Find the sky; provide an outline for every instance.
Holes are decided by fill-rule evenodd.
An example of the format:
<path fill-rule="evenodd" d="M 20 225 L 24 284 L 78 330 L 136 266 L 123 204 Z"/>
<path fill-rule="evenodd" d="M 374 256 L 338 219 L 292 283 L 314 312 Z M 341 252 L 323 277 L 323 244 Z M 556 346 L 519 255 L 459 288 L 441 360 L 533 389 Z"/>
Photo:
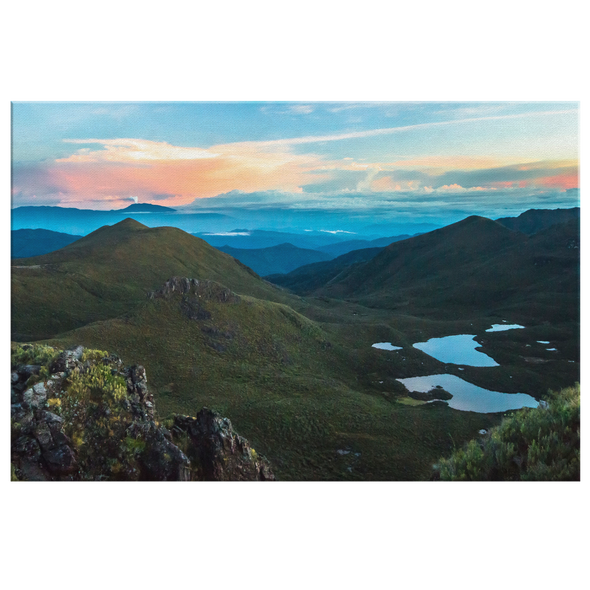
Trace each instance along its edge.
<path fill-rule="evenodd" d="M 103 210 L 123 208 L 135 202 L 156 204 L 188 210 L 212 210 L 225 208 L 319 210 L 432 218 L 433 212 L 453 219 L 473 213 L 494 216 L 537 208 L 573 207 L 579 205 L 578 158 L 578 104 L 574 102 L 461 102 L 272 103 L 266 102 L 226 103 L 50 103 L 17 102 L 12 104 L 12 207 L 43 205 Z"/>

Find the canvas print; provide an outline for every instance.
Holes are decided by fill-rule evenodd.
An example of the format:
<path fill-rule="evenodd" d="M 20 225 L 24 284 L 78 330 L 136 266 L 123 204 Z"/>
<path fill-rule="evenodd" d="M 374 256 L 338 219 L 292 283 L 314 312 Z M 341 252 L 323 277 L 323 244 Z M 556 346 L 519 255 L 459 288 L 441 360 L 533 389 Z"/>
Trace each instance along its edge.
<path fill-rule="evenodd" d="M 578 167 L 578 104 L 549 102 L 375 102 L 65 103 L 18 102 L 12 104 L 11 319 L 11 480 L 16 481 L 219 481 L 580 480 L 580 194 Z"/>

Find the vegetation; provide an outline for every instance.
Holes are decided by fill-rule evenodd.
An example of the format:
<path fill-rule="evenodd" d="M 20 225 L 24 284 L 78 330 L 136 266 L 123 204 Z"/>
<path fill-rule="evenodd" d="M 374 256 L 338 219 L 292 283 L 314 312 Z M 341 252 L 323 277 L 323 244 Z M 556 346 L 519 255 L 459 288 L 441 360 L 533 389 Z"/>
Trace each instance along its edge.
<path fill-rule="evenodd" d="M 21 345 L 14 342 L 11 347 L 11 361 L 12 365 L 24 364 L 41 365 L 42 368 L 50 364 L 58 355 L 59 351 L 52 347 L 41 344 L 34 344 L 36 345 L 26 344 Z"/>
<path fill-rule="evenodd" d="M 100 479 L 134 479 L 140 468 L 138 459 L 145 446 L 141 432 L 137 429 L 131 429 L 133 434 L 129 434 L 129 426 L 135 422 L 129 403 L 125 401 L 127 390 L 124 376 L 119 372 L 121 364 L 117 357 L 107 356 L 103 350 L 86 350 L 82 359 L 83 365 L 72 370 L 58 387 L 48 387 L 47 409 L 64 420 L 64 432 L 72 441 L 76 450 L 80 472 L 89 479 L 95 479 L 100 475 Z M 49 365 L 61 353 L 59 349 L 40 344 L 17 345 L 12 346 L 11 365 L 16 366 L 24 362 L 34 362 L 44 365 L 40 368 L 46 375 L 50 374 Z M 12 422 L 12 439 L 17 439 L 23 426 L 16 422 Z M 11 479 L 18 478 L 14 465 L 11 469 Z"/>
<path fill-rule="evenodd" d="M 488 481 L 507 480 L 580 480 L 580 389 L 578 384 L 556 393 L 550 392 L 547 404 L 535 409 L 523 409 L 504 419 L 500 425 L 491 429 L 483 439 L 470 441 L 463 449 L 458 450 L 448 459 L 443 459 L 438 467 L 441 480 L 484 480 Z"/>
<path fill-rule="evenodd" d="M 13 339 L 45 341 L 46 346 L 69 347 L 80 344 L 96 351 L 83 359 L 98 362 L 108 349 L 131 363 L 144 364 L 160 415 L 183 414 L 194 416 L 205 405 L 230 418 L 238 431 L 273 463 L 278 479 L 354 479 L 413 480 L 430 478 L 433 463 L 475 437 L 478 431 L 499 424 L 502 416 L 455 411 L 443 403 L 428 404 L 411 398 L 397 378 L 449 373 L 488 389 L 541 395 L 548 388 L 558 389 L 579 380 L 579 279 L 575 271 L 579 250 L 563 251 L 563 236 L 553 227 L 528 239 L 488 220 L 472 219 L 453 231 L 421 236 L 393 244 L 371 261 L 351 266 L 337 278 L 368 292 L 354 300 L 332 297 L 328 291 L 317 297 L 299 297 L 267 283 L 237 261 L 174 227 L 150 229 L 131 221 L 103 228 L 66 248 L 43 257 L 15 262 L 30 268 L 13 268 Z M 489 368 L 447 366 L 412 347 L 412 343 L 457 333 L 477 334 L 484 350 L 502 366 Z M 239 295 L 230 302 L 215 297 L 219 289 L 200 294 L 175 292 L 168 298 L 147 299 L 147 292 L 158 289 L 173 275 L 218 281 Z M 71 392 L 80 390 L 82 417 L 94 416 L 93 382 L 110 389 L 99 404 L 116 404 L 117 386 L 102 372 L 72 376 Z M 44 364 L 40 349 L 16 344 L 22 363 Z M 491 324 L 506 320 L 524 325 L 526 330 L 486 333 Z M 522 249 L 528 286 L 519 283 L 521 267 L 503 277 Z M 535 267 L 533 251 L 550 252 L 552 245 L 558 256 L 545 265 Z M 448 304 L 460 290 L 471 292 L 469 305 Z M 404 348 L 394 352 L 373 349 L 371 343 L 388 341 Z M 70 412 L 75 395 L 48 403 Z M 83 428 L 74 434 L 82 449 L 90 443 Z M 558 351 L 549 351 L 536 340 L 549 340 Z M 386 252 L 401 257 L 397 262 L 391 257 L 375 266 Z M 510 300 L 495 301 L 498 292 L 507 293 Z M 475 240 L 475 254 L 465 245 Z M 43 368 L 35 379 L 48 378 Z"/>

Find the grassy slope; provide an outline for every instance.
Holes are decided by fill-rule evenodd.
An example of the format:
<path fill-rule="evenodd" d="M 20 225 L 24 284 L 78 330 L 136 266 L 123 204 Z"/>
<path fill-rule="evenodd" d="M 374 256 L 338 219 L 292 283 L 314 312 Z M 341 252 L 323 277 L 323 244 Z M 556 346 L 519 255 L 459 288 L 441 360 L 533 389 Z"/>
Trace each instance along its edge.
<path fill-rule="evenodd" d="M 366 264 L 355 267 L 345 276 L 339 276 L 318 292 L 325 296 L 351 298 L 367 305 L 426 315 L 457 317 L 469 311 L 505 310 L 533 318 L 541 318 L 550 321 L 579 321 L 579 249 L 571 249 L 571 242 L 579 239 L 575 222 L 552 227 L 531 237 L 509 230 L 497 223 L 481 217 L 470 217 L 463 221 L 415 238 L 392 244 Z"/>
<path fill-rule="evenodd" d="M 402 310 L 369 308 L 351 301 L 294 297 L 272 287 L 237 262 L 183 232 L 169 228 L 148 229 L 133 221 L 80 240 L 82 246 L 16 264 L 49 264 L 42 268 L 14 270 L 13 302 L 20 315 L 12 316 L 16 326 L 49 323 L 62 317 L 71 323 L 113 318 L 120 308 L 122 317 L 92 323 L 54 339 L 54 344 L 82 344 L 119 353 L 128 363 L 144 363 L 161 412 L 195 413 L 206 404 L 231 417 L 238 429 L 275 463 L 282 479 L 419 479 L 429 477 L 432 463 L 498 420 L 498 417 L 454 411 L 446 407 L 404 405 L 398 402 L 407 394 L 396 378 L 449 371 L 481 386 L 536 395 L 579 381 L 579 325 L 573 320 L 547 324 L 540 320 L 527 324 L 527 330 L 485 334 L 491 322 L 520 320 L 516 316 L 466 308 L 459 317 L 447 314 L 444 305 L 435 306 L 419 317 Z M 172 275 L 217 279 L 238 292 L 256 296 L 232 305 L 211 301 L 205 305 L 213 317 L 205 322 L 186 319 L 180 309 L 180 301 L 146 300 L 145 291 L 157 288 Z M 411 347 L 411 343 L 454 333 L 477 333 L 485 348 L 503 367 L 459 369 L 440 363 Z M 531 250 L 541 263 L 555 254 L 551 243 L 562 238 L 559 233 L 538 237 Z M 511 247 L 512 231 L 505 243 L 477 231 L 476 250 L 483 259 L 491 247 Z M 445 240 L 433 254 L 426 247 L 418 252 L 422 260 L 437 267 Z M 370 348 L 376 341 L 390 341 L 405 347 L 402 352 L 390 353 Z M 550 340 L 558 345 L 559 353 L 548 352 L 534 340 Z M 30 275 L 37 272 L 52 280 L 35 282 Z M 286 302 L 308 319 L 269 299 Z M 461 248 L 454 256 L 469 259 L 470 253 Z M 65 331 L 64 322 L 55 325 L 53 334 Z M 524 357 L 532 356 L 545 362 L 530 364 Z M 336 449 L 349 449 L 354 452 L 340 457 Z M 417 283 L 427 280 L 416 267 Z M 556 282 L 575 280 L 571 272 Z M 547 305 L 560 308 L 550 296 Z M 432 295 L 425 289 L 422 302 Z M 91 288 L 103 291 L 89 294 Z"/>
<path fill-rule="evenodd" d="M 173 275 L 219 280 L 237 292 L 273 300 L 285 300 L 286 296 L 231 257 L 211 247 L 207 243 L 176 228 L 162 227 L 151 229 L 131 219 L 127 219 L 113 226 L 105 226 L 61 250 L 43 256 L 13 260 L 12 275 L 12 339 L 17 340 L 32 340 L 46 338 L 91 322 L 115 317 L 129 313 L 144 301 L 146 292 L 157 288 Z"/>
<path fill-rule="evenodd" d="M 202 304 L 212 317 L 201 321 L 187 319 L 181 311 L 181 297 L 178 293 L 170 299 L 148 301 L 131 317 L 92 324 L 50 341 L 57 345 L 99 346 L 121 355 L 127 363 L 144 363 L 161 414 L 180 412 L 193 415 L 203 406 L 212 407 L 230 417 L 238 430 L 272 461 L 281 479 L 422 479 L 429 476 L 432 463 L 452 447 L 473 437 L 479 429 L 488 427 L 496 421 L 496 417 L 454 411 L 446 407 L 412 407 L 395 402 L 405 394 L 400 386 L 397 394 L 375 387 L 370 376 L 359 376 L 355 350 L 339 342 L 337 327 L 310 321 L 284 305 L 242 296 L 239 304 L 208 301 Z M 385 370 L 389 362 L 387 356 L 368 346 L 366 352 L 374 359 L 366 365 L 374 372 Z M 350 454 L 342 456 L 335 452 L 339 449 L 352 450 Z"/>

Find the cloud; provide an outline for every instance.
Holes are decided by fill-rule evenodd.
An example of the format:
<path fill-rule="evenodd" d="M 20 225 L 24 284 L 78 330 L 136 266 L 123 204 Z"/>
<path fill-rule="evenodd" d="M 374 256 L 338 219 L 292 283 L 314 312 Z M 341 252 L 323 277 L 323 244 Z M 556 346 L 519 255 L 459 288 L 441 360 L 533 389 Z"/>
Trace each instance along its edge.
<path fill-rule="evenodd" d="M 337 134 L 317 136 L 308 136 L 285 139 L 271 140 L 254 142 L 261 146 L 298 145 L 312 143 L 347 140 L 349 139 L 373 137 L 383 135 L 387 135 L 419 129 L 423 129 L 485 121 L 491 121 L 526 118 L 547 117 L 568 114 L 578 114 L 577 109 L 566 109 L 564 110 L 542 111 L 503 115 L 494 115 L 425 123 L 420 123 L 411 125 L 386 128 L 382 128 Z"/>
<path fill-rule="evenodd" d="M 294 105 L 290 107 L 289 106 L 290 113 L 291 112 L 295 114 L 308 114 L 312 113 L 315 109 L 313 106 L 309 105 Z"/>
<path fill-rule="evenodd" d="M 310 195 L 340 195 L 344 198 L 347 193 L 414 193 L 423 195 L 532 188 L 566 190 L 578 186 L 577 161 L 515 162 L 507 156 L 478 157 L 469 154 L 393 156 L 380 154 L 379 162 L 354 159 L 347 150 L 339 158 L 318 154 L 300 146 L 358 138 L 375 137 L 410 131 L 477 122 L 532 117 L 538 118 L 577 113 L 576 109 L 493 115 L 478 107 L 475 117 L 332 134 L 307 136 L 260 141 L 245 141 L 202 147 L 181 146 L 139 138 L 74 138 L 63 141 L 72 147 L 73 153 L 57 160 L 27 167 L 14 166 L 13 197 L 16 204 L 29 198 L 67 205 L 80 202 L 120 201 L 127 205 L 131 194 L 141 202 L 159 202 L 175 207 L 186 205 L 197 199 L 230 194 L 234 191 L 247 194 L 271 191 L 292 195 L 304 192 Z M 291 114 L 307 115 L 320 106 L 301 104 L 270 105 L 261 109 L 280 109 Z M 363 106 L 367 103 L 356 105 L 333 105 L 332 109 Z M 308 207 L 308 202 L 301 196 L 296 202 Z"/>
<path fill-rule="evenodd" d="M 92 151 L 88 148 L 84 148 L 69 157 L 55 160 L 59 162 L 95 163 L 100 162 L 131 162 L 162 160 L 168 161 L 181 160 L 192 160 L 206 158 L 213 158 L 219 155 L 207 149 L 175 146 L 162 142 L 138 139 L 120 138 L 122 139 L 64 139 L 64 143 L 81 144 L 99 144 L 104 149 Z"/>

